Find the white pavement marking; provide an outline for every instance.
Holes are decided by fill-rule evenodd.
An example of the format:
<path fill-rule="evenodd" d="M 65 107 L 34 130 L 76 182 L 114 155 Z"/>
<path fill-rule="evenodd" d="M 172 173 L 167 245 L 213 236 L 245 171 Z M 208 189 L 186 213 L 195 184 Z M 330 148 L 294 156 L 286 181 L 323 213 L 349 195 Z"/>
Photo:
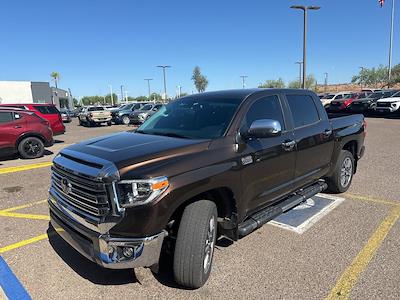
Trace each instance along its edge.
<path fill-rule="evenodd" d="M 278 222 L 273 220 L 268 223 L 269 224 L 288 230 L 292 231 L 298 234 L 302 234 L 305 232 L 321 219 L 343 202 L 345 199 L 341 197 L 331 196 L 333 195 L 319 194 L 318 194 L 314 196 L 316 196 L 322 198 L 330 199 L 334 201 L 329 204 L 321 210 L 314 215 L 298 226 L 296 227 L 286 224 Z"/>

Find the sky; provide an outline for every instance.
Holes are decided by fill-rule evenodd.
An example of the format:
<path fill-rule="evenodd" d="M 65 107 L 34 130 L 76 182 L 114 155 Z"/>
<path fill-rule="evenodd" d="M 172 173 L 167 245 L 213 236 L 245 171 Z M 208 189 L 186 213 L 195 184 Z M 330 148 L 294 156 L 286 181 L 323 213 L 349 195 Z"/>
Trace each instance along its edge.
<path fill-rule="evenodd" d="M 56 1 L 38 0 L 3 0 L 0 4 L 0 80 L 50 81 L 50 73 L 55 70 L 62 75 L 58 86 L 65 89 L 70 88 L 74 97 L 108 93 L 110 84 L 118 93 L 122 84 L 129 96 L 147 95 L 147 84 L 144 78 L 153 78 L 151 85 L 152 92 L 161 92 L 163 88 L 162 72 L 156 65 L 167 64 L 173 67 L 167 70 L 167 87 L 169 95 L 175 95 L 178 85 L 182 86 L 182 91 L 189 93 L 196 92 L 191 77 L 193 68 L 198 65 L 209 80 L 208 90 L 241 88 L 241 75 L 247 75 L 246 86 L 253 87 L 268 79 L 281 78 L 287 82 L 298 78 L 299 68 L 294 62 L 302 60 L 303 16 L 301 11 L 290 9 L 290 5 L 320 5 L 321 10 L 309 12 L 308 49 L 308 74 L 312 73 L 321 84 L 324 79 L 324 73 L 329 72 L 329 83 L 340 83 L 349 82 L 360 66 L 369 67 L 388 64 L 391 0 L 386 0 L 384 7 L 380 8 L 377 0 L 250 0 L 246 1 L 226 0 L 177 1 L 173 0 L 60 0 Z M 399 45 L 400 1 L 396 11 L 393 58 L 394 64 L 400 61 Z"/>

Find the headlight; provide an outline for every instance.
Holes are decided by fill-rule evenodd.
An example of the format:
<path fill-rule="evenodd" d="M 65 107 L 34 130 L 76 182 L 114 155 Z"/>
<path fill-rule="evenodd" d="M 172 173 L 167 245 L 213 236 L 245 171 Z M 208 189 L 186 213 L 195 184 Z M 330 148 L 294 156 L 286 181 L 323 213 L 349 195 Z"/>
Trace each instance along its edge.
<path fill-rule="evenodd" d="M 168 188 L 169 182 L 167 177 L 163 176 L 164 177 L 158 177 L 147 180 L 124 180 L 119 182 L 118 186 L 120 201 L 121 206 L 125 207 L 129 207 L 146 204 L 150 202 L 159 196 L 163 192 Z"/>
<path fill-rule="evenodd" d="M 140 113 L 138 116 L 143 119 L 147 117 L 147 113 Z"/>

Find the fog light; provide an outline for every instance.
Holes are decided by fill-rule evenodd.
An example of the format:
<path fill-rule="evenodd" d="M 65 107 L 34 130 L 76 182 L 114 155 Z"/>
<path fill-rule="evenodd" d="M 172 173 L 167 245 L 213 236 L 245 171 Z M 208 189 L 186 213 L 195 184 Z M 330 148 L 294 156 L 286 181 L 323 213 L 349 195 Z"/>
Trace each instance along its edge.
<path fill-rule="evenodd" d="M 130 258 L 132 257 L 134 253 L 134 249 L 130 247 L 124 247 L 123 250 L 123 254 L 126 258 Z"/>

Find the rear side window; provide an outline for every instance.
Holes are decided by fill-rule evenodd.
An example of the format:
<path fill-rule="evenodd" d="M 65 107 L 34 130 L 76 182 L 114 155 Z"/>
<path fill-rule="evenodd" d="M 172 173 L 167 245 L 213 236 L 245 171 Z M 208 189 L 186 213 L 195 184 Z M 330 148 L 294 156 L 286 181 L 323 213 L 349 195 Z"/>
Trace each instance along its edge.
<path fill-rule="evenodd" d="M 11 122 L 13 121 L 13 117 L 12 112 L 0 112 L 0 124 L 3 123 Z"/>
<path fill-rule="evenodd" d="M 251 124 L 256 120 L 265 119 L 270 119 L 275 120 L 280 122 L 282 129 L 286 128 L 285 127 L 282 110 L 278 96 L 274 95 L 275 96 L 268 96 L 257 100 L 252 104 L 247 113 L 245 117 L 243 126 L 247 129 L 250 128 Z"/>
<path fill-rule="evenodd" d="M 342 99 L 343 97 L 343 95 L 337 95 L 335 99 L 337 100 L 338 99 Z"/>
<path fill-rule="evenodd" d="M 34 106 L 34 108 L 38 111 L 43 114 L 59 114 L 59 111 L 53 106 Z"/>
<path fill-rule="evenodd" d="M 300 127 L 315 123 L 319 121 L 319 117 L 318 112 L 312 97 L 307 95 L 287 95 L 287 98 L 293 118 L 295 128 Z"/>

